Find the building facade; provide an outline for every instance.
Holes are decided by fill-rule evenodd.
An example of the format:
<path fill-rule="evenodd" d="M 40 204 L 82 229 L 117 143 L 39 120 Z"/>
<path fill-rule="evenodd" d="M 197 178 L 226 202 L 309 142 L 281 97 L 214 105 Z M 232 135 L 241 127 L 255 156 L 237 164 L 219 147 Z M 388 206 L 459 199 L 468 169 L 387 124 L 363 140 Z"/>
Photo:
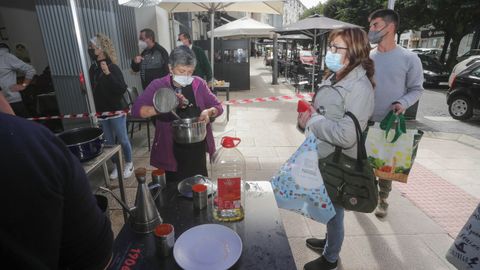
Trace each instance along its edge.
<path fill-rule="evenodd" d="M 283 26 L 284 26 L 297 22 L 306 9 L 306 7 L 298 0 L 286 0 L 284 6 L 284 13 L 282 17 L 283 21 L 282 20 Z"/>
<path fill-rule="evenodd" d="M 401 34 L 399 44 L 405 48 L 431 48 L 442 49 L 444 45 L 444 40 L 445 32 L 440 30 L 436 30 L 432 27 L 428 27 L 417 31 L 410 30 L 405 32 Z M 461 41 L 459 46 L 458 53 L 459 56 L 462 55 L 472 49 L 480 48 L 480 44 L 478 40 L 480 34 L 478 28 L 477 30 L 464 36 Z"/>

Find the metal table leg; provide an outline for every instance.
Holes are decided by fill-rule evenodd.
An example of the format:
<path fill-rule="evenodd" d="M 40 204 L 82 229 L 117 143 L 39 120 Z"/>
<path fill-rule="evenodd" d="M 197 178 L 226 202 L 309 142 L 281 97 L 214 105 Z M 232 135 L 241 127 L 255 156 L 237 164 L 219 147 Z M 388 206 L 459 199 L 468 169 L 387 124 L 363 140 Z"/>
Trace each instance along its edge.
<path fill-rule="evenodd" d="M 111 187 L 111 183 L 108 171 L 108 167 L 105 161 L 102 165 L 104 175 L 105 183 L 106 187 L 110 188 Z"/>
<path fill-rule="evenodd" d="M 115 162 L 117 167 L 118 173 L 118 178 L 120 193 L 121 198 L 123 202 L 127 205 L 128 205 L 126 198 L 124 186 L 123 169 L 122 150 L 120 149 L 116 154 L 117 157 Z M 127 223 L 127 211 L 124 209 L 122 209 L 125 223 Z"/>
<path fill-rule="evenodd" d="M 229 88 L 230 87 L 226 88 L 226 100 L 229 101 Z M 230 111 L 229 109 L 230 105 L 227 105 L 227 123 L 229 120 L 229 111 Z"/>

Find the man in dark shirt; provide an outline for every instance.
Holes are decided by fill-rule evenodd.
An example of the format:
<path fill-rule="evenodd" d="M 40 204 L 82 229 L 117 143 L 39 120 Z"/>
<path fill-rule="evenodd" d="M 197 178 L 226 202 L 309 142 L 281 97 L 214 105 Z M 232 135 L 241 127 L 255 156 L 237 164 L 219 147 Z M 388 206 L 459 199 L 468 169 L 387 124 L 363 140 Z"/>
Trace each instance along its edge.
<path fill-rule="evenodd" d="M 189 47 L 194 53 L 196 57 L 197 61 L 197 62 L 193 75 L 198 76 L 202 78 L 208 82 L 211 81 L 212 77 L 212 69 L 209 61 L 203 49 L 199 47 L 192 44 L 191 38 L 189 34 L 185 32 L 181 33 L 180 33 L 178 37 L 178 41 L 180 42 L 184 45 Z"/>
<path fill-rule="evenodd" d="M 131 67 L 134 72 L 140 72 L 141 79 L 143 90 L 149 85 L 152 80 L 156 79 L 161 78 L 169 74 L 168 61 L 169 56 L 167 51 L 160 45 L 155 41 L 155 35 L 153 30 L 147 28 L 140 31 L 139 41 L 139 45 L 140 51 L 142 51 L 141 55 L 135 56 L 131 63 Z"/>
<path fill-rule="evenodd" d="M 9 265 L 13 269 L 104 269 L 108 264 L 111 257 L 113 238 L 110 222 L 97 205 L 82 167 L 78 160 L 58 138 L 42 125 L 0 112 L 0 169 L 2 173 L 0 181 L 0 203 L 3 207 L 0 225 L 0 257 L 3 265 Z"/>

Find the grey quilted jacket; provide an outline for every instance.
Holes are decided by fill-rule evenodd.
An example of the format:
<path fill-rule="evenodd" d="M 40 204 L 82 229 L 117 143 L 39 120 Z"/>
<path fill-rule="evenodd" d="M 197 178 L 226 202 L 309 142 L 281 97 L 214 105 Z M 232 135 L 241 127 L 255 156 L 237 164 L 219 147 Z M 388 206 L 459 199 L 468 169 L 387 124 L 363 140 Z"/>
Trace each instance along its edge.
<path fill-rule="evenodd" d="M 320 141 L 318 144 L 318 150 L 319 158 L 325 157 L 334 151 L 335 145 L 343 148 L 346 155 L 356 158 L 357 151 L 355 126 L 350 117 L 345 115 L 345 111 L 349 111 L 355 115 L 359 122 L 363 131 L 367 127 L 367 123 L 373 112 L 374 106 L 374 91 L 363 67 L 358 66 L 345 77 L 332 85 L 332 77 L 328 78 L 322 83 L 314 101 L 314 106 L 319 113 L 313 115 L 307 124 L 307 132 L 312 132 Z"/>

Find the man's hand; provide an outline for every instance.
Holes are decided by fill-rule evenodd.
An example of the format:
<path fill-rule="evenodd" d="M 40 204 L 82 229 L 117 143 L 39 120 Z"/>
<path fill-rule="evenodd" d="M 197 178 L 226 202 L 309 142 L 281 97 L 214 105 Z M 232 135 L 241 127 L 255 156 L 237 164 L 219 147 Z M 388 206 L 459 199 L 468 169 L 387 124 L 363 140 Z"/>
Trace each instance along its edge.
<path fill-rule="evenodd" d="M 22 91 L 26 89 L 26 87 L 20 84 L 15 84 L 11 86 L 10 85 L 10 90 L 14 92 L 17 92 Z"/>
<path fill-rule="evenodd" d="M 111 73 L 106 62 L 107 61 L 102 61 L 101 63 L 100 61 L 100 66 L 102 70 L 105 75 L 109 75 Z"/>
<path fill-rule="evenodd" d="M 134 59 L 134 63 L 138 64 L 145 59 L 143 57 L 139 55 L 140 56 L 136 56 Z"/>
<path fill-rule="evenodd" d="M 401 103 L 397 102 L 393 104 L 392 105 L 392 109 L 396 115 L 398 115 L 402 113 L 406 110 Z"/>

